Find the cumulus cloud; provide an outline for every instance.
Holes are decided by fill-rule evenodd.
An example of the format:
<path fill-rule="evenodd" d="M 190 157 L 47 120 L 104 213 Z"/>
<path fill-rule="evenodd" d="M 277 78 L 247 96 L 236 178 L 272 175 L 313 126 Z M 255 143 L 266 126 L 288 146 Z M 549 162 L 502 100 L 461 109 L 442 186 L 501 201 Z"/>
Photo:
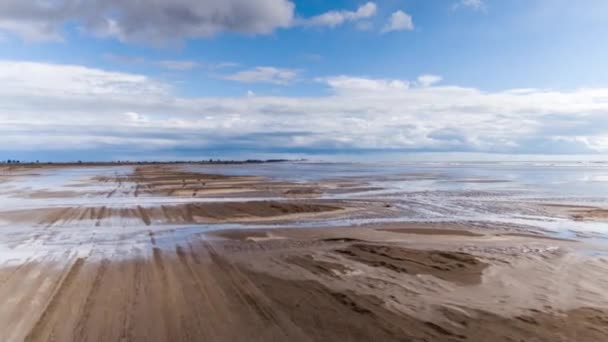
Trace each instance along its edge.
<path fill-rule="evenodd" d="M 150 151 L 183 150 L 201 151 L 217 148 L 273 152 L 296 151 L 324 151 L 328 153 L 339 151 L 392 150 L 527 153 L 608 153 L 608 88 L 591 88 L 566 91 L 554 91 L 538 89 L 517 89 L 488 92 L 473 88 L 442 85 L 428 87 L 408 86 L 420 81 L 395 80 L 342 76 L 319 79 L 317 84 L 328 89 L 327 95 L 303 97 L 281 97 L 246 94 L 236 97 L 180 97 L 171 86 L 142 75 L 115 72 L 70 65 L 0 61 L 0 83 L 7 86 L 0 87 L 0 145 L 23 151 L 81 149 L 119 150 L 133 146 Z"/>
<path fill-rule="evenodd" d="M 336 11 L 331 11 L 306 19 L 300 19 L 299 24 L 307 26 L 328 27 L 335 27 L 343 24 L 347 22 L 358 21 L 358 20 L 367 19 L 374 16 L 377 11 L 377 5 L 373 2 L 367 2 L 366 4 L 362 5 L 355 11 L 342 10 Z"/>
<path fill-rule="evenodd" d="M 318 81 L 326 83 L 337 92 L 345 93 L 346 92 L 351 93 L 356 92 L 369 93 L 373 93 L 391 90 L 406 90 L 409 86 L 409 82 L 400 80 L 376 79 L 371 79 L 367 78 L 346 76 L 345 75 L 318 79 Z"/>
<path fill-rule="evenodd" d="M 385 26 L 382 31 L 387 32 L 407 30 L 414 30 L 414 25 L 412 17 L 408 14 L 400 10 L 393 12 L 388 22 Z"/>
<path fill-rule="evenodd" d="M 275 67 L 262 66 L 251 69 L 243 70 L 232 74 L 222 75 L 219 77 L 226 80 L 236 81 L 246 83 L 267 83 L 281 85 L 286 85 L 294 81 L 298 75 L 298 71 L 293 69 L 277 68 Z"/>
<path fill-rule="evenodd" d="M 75 22 L 87 31 L 103 37 L 114 37 L 124 41 L 136 41 L 156 42 L 187 38 L 207 37 L 226 31 L 248 34 L 267 34 L 278 28 L 289 27 L 293 22 L 295 6 L 290 0 L 151 0 L 144 1 L 128 0 L 65 0 L 41 1 L 2 0 L 0 4 L 0 30 L 8 31 L 30 40 L 60 40 L 62 28 L 69 22 Z"/>

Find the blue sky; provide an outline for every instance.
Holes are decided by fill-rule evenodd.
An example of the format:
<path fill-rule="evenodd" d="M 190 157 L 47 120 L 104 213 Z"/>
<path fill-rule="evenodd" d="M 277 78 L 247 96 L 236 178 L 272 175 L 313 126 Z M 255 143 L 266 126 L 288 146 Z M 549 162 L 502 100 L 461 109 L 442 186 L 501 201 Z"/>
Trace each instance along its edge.
<path fill-rule="evenodd" d="M 69 0 L 25 1 L 7 0 L 0 3 L 0 144 L 0 158 L 38 159 L 170 159 L 220 157 L 300 157 L 341 155 L 352 156 L 392 153 L 401 155 L 416 152 L 505 154 L 580 154 L 601 156 L 608 151 L 608 23 L 608 2 L 600 0 L 571 1 L 561 0 L 388 0 L 384 1 L 264 0 L 165 0 L 135 1 Z"/>

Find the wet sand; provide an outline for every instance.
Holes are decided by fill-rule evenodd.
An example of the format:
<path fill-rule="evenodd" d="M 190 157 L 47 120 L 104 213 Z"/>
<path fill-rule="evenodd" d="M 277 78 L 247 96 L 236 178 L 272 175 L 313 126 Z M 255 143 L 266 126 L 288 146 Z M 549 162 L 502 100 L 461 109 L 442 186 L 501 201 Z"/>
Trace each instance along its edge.
<path fill-rule="evenodd" d="M 543 206 L 549 210 L 549 211 L 558 215 L 565 216 L 573 219 L 577 221 L 608 221 L 608 208 L 597 207 L 593 206 L 574 205 L 566 204 L 546 204 Z"/>
<path fill-rule="evenodd" d="M 346 340 L 421 341 L 506 341 L 520 340 L 559 341 L 600 341 L 608 338 L 608 299 L 603 291 L 608 263 L 606 259 L 589 260 L 564 252 L 575 243 L 563 241 L 556 245 L 565 251 L 554 251 L 537 242 L 522 241 L 537 247 L 516 254 L 502 253 L 523 240 L 495 240 L 494 236 L 450 236 L 425 234 L 399 240 L 390 239 L 391 234 L 371 228 L 229 231 L 193 236 L 169 249 L 158 245 L 159 234 L 150 234 L 150 252 L 135 249 L 125 258 L 115 258 L 101 253 L 75 258 L 66 263 L 30 262 L 0 271 L 0 297 L 8 299 L 0 310 L 2 341 L 82 341 L 95 340 L 118 341 L 190 341 L 194 340 L 251 341 L 285 340 L 306 341 Z M 474 241 L 480 250 L 466 253 L 462 247 Z"/>
<path fill-rule="evenodd" d="M 93 182 L 110 183 L 108 190 L 94 188 L 96 198 L 85 205 L 14 209 L 0 212 L 4 232 L 0 268 L 0 340 L 8 341 L 371 341 L 608 341 L 608 248 L 588 241 L 561 239 L 532 231 L 463 222 L 403 222 L 294 229 L 293 222 L 366 214 L 383 215 L 391 212 L 382 201 L 366 203 L 311 197 L 311 193 L 329 193 L 336 183 L 295 184 L 267 181 L 254 177 L 206 175 L 154 165 L 123 175 L 97 177 Z M 239 195 L 229 202 L 169 202 L 184 196 L 178 189 L 190 190 L 237 186 Z M 259 222 L 272 223 L 272 228 L 241 227 L 237 229 L 225 229 L 211 225 L 196 229 L 199 222 Z M 283 198 L 263 201 L 241 199 L 242 188 Z M 109 205 L 106 201 L 119 200 L 119 192 L 127 197 L 122 204 Z M 22 236 L 14 229 L 15 225 L 32 232 Z M 63 194 L 57 201 L 72 199 L 73 194 Z M 111 220 L 119 220 L 120 226 L 110 227 Z M 155 205 L 159 195 L 165 202 Z"/>
<path fill-rule="evenodd" d="M 144 225 L 159 224 L 183 224 L 229 222 L 246 222 L 261 221 L 268 219 L 287 218 L 313 216 L 319 214 L 337 212 L 345 209 L 334 205 L 315 203 L 298 203 L 267 201 L 252 201 L 250 202 L 209 203 L 193 203 L 170 205 L 161 205 L 156 207 L 136 206 L 131 208 L 102 206 L 98 207 L 61 207 L 10 211 L 4 212 L 2 216 L 15 222 L 28 222 L 40 225 L 51 225 L 73 223 L 80 223 L 84 221 L 94 222 L 95 226 L 103 226 L 105 221 L 115 218 L 139 222 Z"/>

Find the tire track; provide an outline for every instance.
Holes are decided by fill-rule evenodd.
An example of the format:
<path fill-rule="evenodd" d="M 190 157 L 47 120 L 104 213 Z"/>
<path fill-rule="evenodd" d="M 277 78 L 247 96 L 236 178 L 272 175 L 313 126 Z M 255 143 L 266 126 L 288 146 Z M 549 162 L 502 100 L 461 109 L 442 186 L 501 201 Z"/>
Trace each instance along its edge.
<path fill-rule="evenodd" d="M 272 307 L 265 299 L 258 289 L 247 276 L 241 273 L 237 268 L 224 258 L 219 255 L 209 243 L 205 242 L 204 243 L 208 250 L 212 261 L 221 269 L 217 272 L 226 276 L 226 281 L 243 304 L 251 308 L 260 318 L 269 323 L 281 327 L 279 320 Z"/>
<path fill-rule="evenodd" d="M 123 312 L 125 312 L 125 318 L 122 325 L 120 335 L 122 341 L 131 341 L 135 340 L 134 334 L 136 318 L 135 315 L 135 310 L 138 305 L 138 298 L 142 288 L 142 273 L 143 261 L 139 260 L 134 261 L 133 280 L 133 288 L 131 293 L 127 287 L 125 291 L 127 298 L 125 302 L 125 308 Z"/>
<path fill-rule="evenodd" d="M 211 305 L 211 302 L 208 291 L 201 285 L 201 280 L 189 261 L 188 262 L 187 254 L 181 246 L 177 244 L 176 249 L 176 253 L 181 264 L 187 275 L 187 280 L 192 280 L 189 282 L 183 282 L 182 286 L 186 287 L 188 284 L 194 288 L 194 293 L 198 295 L 197 297 L 190 300 L 195 300 L 197 304 L 193 314 L 196 316 L 196 323 L 194 328 L 198 330 L 195 335 L 198 336 L 205 336 L 204 340 L 217 340 L 210 335 L 209 330 L 200 330 L 201 322 L 205 321 L 204 317 L 202 317 L 198 309 L 207 305 Z M 184 288 L 182 292 L 185 293 L 190 293 L 189 288 Z M 191 299 L 183 297 L 187 301 Z M 184 322 L 185 326 L 188 322 Z M 185 330 L 191 330 L 190 328 Z"/>
<path fill-rule="evenodd" d="M 106 206 L 102 206 L 96 217 L 97 220 L 95 226 L 98 227 L 101 225 L 101 221 L 103 220 L 107 210 Z"/>
<path fill-rule="evenodd" d="M 63 279 L 59 281 L 50 299 L 38 320 L 23 341 L 29 342 L 30 341 L 34 341 L 49 340 L 43 337 L 44 334 L 49 327 L 48 326 L 50 320 L 57 310 L 64 295 L 68 292 L 84 265 L 86 258 L 78 258 L 72 265 Z"/>
<path fill-rule="evenodd" d="M 75 326 L 75 331 L 74 336 L 77 341 L 83 341 L 87 340 L 86 325 L 89 320 L 91 313 L 95 306 L 95 303 L 98 299 L 98 294 L 102 280 L 106 273 L 109 263 L 109 259 L 104 259 L 99 266 L 94 280 L 90 290 L 86 298 L 84 305 L 82 309 L 81 315 Z"/>
<path fill-rule="evenodd" d="M 25 270 L 30 270 L 28 269 L 32 267 L 32 263 L 28 260 L 25 262 L 17 266 L 9 272 L 8 272 L 1 278 L 0 279 L 0 289 L 2 289 L 11 279 L 17 275 L 22 272 L 28 272 Z"/>
<path fill-rule="evenodd" d="M 162 297 L 161 296 L 162 306 L 162 314 L 166 329 L 166 340 L 171 341 L 175 339 L 177 335 L 177 330 L 174 324 L 171 307 L 169 300 L 171 293 L 167 270 L 164 264 L 161 249 L 159 248 L 153 248 L 153 256 L 155 267 L 159 271 Z"/>
<path fill-rule="evenodd" d="M 73 208 L 69 207 L 61 210 L 55 213 L 50 215 L 42 220 L 39 224 L 46 224 L 46 228 L 49 228 L 53 226 L 58 222 L 63 219 L 65 220 L 65 218 L 69 217 L 69 213 L 71 212 Z"/>
<path fill-rule="evenodd" d="M 143 207 L 139 206 L 137 206 L 137 210 L 142 221 L 148 226 L 151 224 L 151 220 L 150 217 L 147 212 Z"/>

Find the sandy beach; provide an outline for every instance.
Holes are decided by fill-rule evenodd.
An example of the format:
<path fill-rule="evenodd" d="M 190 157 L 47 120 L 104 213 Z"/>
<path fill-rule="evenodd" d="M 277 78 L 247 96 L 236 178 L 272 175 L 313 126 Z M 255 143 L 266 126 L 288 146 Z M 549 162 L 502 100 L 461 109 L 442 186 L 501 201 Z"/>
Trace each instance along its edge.
<path fill-rule="evenodd" d="M 514 222 L 463 220 L 403 220 L 413 214 L 385 195 L 379 183 L 363 177 L 323 179 L 301 182 L 250 175 L 207 173 L 180 165 L 147 165 L 127 167 L 44 167 L 3 170 L 0 179 L 3 206 L 0 215 L 0 341 L 320 341 L 608 341 L 608 247 L 600 234 L 561 234 L 517 223 L 524 214 L 540 213 L 559 222 L 603 222 L 605 209 L 600 206 L 524 201 L 511 205 L 524 213 L 512 214 Z M 498 181 L 475 179 L 475 185 L 504 186 Z M 503 211 L 509 204 L 495 195 L 492 204 Z M 428 179 L 433 175 L 417 174 L 399 179 Z M 402 196 L 411 202 L 416 190 Z M 442 191 L 442 197 L 454 196 Z"/>

